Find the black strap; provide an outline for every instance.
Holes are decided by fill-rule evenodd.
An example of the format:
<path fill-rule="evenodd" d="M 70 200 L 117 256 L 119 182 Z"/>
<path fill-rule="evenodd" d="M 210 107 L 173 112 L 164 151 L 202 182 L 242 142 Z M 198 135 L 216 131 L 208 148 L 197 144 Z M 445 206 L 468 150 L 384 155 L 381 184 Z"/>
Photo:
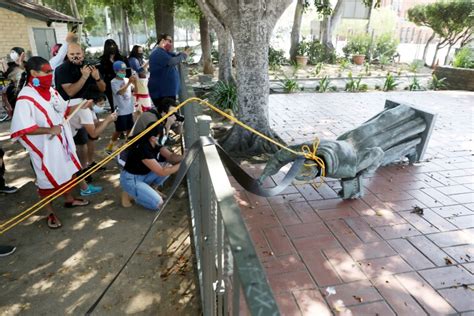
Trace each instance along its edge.
<path fill-rule="evenodd" d="M 216 144 L 219 154 L 224 164 L 232 175 L 241 186 L 246 190 L 252 193 L 263 197 L 267 197 L 274 196 L 280 193 L 286 189 L 292 182 L 295 178 L 298 172 L 303 165 L 304 161 L 304 157 L 298 157 L 292 165 L 290 169 L 281 182 L 281 183 L 274 187 L 270 188 L 266 188 L 262 187 L 262 183 L 246 173 L 240 166 L 237 162 L 234 161 L 220 145 Z"/>
<path fill-rule="evenodd" d="M 239 184 L 247 190 L 251 192 L 265 197 L 275 195 L 284 190 L 293 180 L 303 163 L 304 159 L 297 159 L 281 183 L 275 187 L 271 188 L 263 188 L 258 180 L 254 179 L 249 175 L 233 160 L 229 156 L 222 147 L 216 144 L 212 138 L 208 137 L 201 137 L 200 140 L 195 142 L 186 153 L 174 181 L 169 193 L 163 204 L 134 249 L 123 265 L 106 287 L 101 294 L 87 311 L 84 315 L 90 315 L 95 309 L 110 288 L 131 260 L 163 212 L 187 173 L 194 160 L 205 146 L 216 145 L 219 153 L 229 171 L 234 177 Z"/>

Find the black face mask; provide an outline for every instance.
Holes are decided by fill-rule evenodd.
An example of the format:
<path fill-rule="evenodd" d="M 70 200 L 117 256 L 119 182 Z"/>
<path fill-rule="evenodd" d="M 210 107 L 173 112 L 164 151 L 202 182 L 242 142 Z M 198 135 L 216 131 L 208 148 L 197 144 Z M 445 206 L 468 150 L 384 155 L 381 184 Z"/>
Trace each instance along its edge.
<path fill-rule="evenodd" d="M 138 53 L 136 54 L 137 58 L 142 59 L 143 59 L 143 53 Z"/>
<path fill-rule="evenodd" d="M 111 47 L 110 50 L 110 54 L 115 54 L 113 55 L 117 54 L 117 48 L 115 47 Z"/>

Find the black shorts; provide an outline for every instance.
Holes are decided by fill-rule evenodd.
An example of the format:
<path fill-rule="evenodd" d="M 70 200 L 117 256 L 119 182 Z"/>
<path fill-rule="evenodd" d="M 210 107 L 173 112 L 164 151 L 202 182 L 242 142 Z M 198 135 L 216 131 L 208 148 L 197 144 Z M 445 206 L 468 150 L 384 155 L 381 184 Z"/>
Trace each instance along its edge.
<path fill-rule="evenodd" d="M 73 138 L 76 145 L 83 145 L 87 144 L 88 140 L 88 134 L 85 128 L 83 127 L 79 129 L 78 129 L 76 134 Z"/>
<path fill-rule="evenodd" d="M 117 132 L 123 132 L 131 130 L 134 124 L 133 119 L 133 114 L 127 114 L 129 115 L 124 115 L 118 116 L 116 121 L 115 122 L 115 128 Z"/>
<path fill-rule="evenodd" d="M 164 112 L 164 113 L 168 113 L 170 106 L 176 106 L 176 97 L 161 97 L 159 98 L 153 98 L 152 101 L 155 106 L 160 114 Z"/>

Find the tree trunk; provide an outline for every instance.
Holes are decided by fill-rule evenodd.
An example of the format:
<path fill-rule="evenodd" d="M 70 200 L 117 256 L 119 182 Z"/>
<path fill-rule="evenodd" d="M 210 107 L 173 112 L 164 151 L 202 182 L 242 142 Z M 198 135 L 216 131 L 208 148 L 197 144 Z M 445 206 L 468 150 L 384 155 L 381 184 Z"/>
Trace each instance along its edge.
<path fill-rule="evenodd" d="M 155 0 L 154 2 L 155 24 L 157 37 L 158 36 L 163 33 L 167 34 L 174 38 L 174 0 Z"/>
<path fill-rule="evenodd" d="M 425 64 L 426 67 L 427 65 L 426 60 L 426 56 L 428 51 L 429 45 L 434 38 L 435 37 L 435 33 L 433 31 L 433 34 L 429 37 L 424 49 L 423 53 L 423 57 L 422 58 Z"/>
<path fill-rule="evenodd" d="M 447 51 L 444 62 L 445 67 L 447 65 L 448 65 L 449 58 L 449 54 L 453 45 L 450 44 Z"/>
<path fill-rule="evenodd" d="M 435 52 L 433 58 L 431 65 L 431 68 L 434 68 L 437 60 L 437 55 L 440 47 L 440 43 L 439 42 L 436 46 Z"/>
<path fill-rule="evenodd" d="M 290 60 L 295 61 L 296 59 L 296 55 L 297 47 L 299 42 L 302 19 L 304 11 L 304 1 L 306 0 L 298 0 L 296 5 L 293 24 L 291 34 Z"/>
<path fill-rule="evenodd" d="M 199 20 L 200 32 L 201 41 L 202 55 L 201 59 L 203 63 L 203 73 L 212 75 L 214 72 L 214 68 L 212 64 L 211 51 L 211 45 L 209 31 L 209 24 L 205 16 L 201 15 Z"/>
<path fill-rule="evenodd" d="M 130 30 L 128 12 L 126 9 L 122 8 L 122 15 L 123 19 L 122 20 L 123 38 L 121 51 L 124 56 L 128 56 L 130 51 Z"/>
<path fill-rule="evenodd" d="M 232 39 L 229 27 L 225 24 L 223 20 L 219 20 L 216 16 L 217 12 L 210 9 L 209 5 L 202 0 L 197 0 L 198 5 L 203 13 L 207 18 L 209 23 L 216 33 L 218 41 L 219 60 L 218 64 L 219 69 L 218 78 L 221 81 L 235 83 L 232 73 Z"/>
<path fill-rule="evenodd" d="M 268 56 L 269 42 L 266 38 L 270 35 L 265 33 L 262 28 L 257 32 L 254 28 L 253 32 L 256 36 L 249 37 L 247 32 L 234 35 L 235 50 L 237 69 L 237 84 L 238 104 L 237 117 L 246 124 L 271 137 L 273 134 L 270 129 L 269 122 L 268 102 L 269 90 L 268 65 Z M 244 153 L 251 155 L 263 152 L 273 152 L 276 148 L 259 137 L 240 127 L 234 126 L 230 132 L 222 141 L 223 147 L 229 152 L 240 154 Z M 247 28 L 253 28 L 249 24 Z"/>
<path fill-rule="evenodd" d="M 69 0 L 71 10 L 75 18 L 80 19 L 81 19 L 81 17 L 75 0 Z M 81 41 L 82 31 L 83 27 L 82 24 L 78 24 L 77 28 L 77 32 L 78 42 L 79 44 Z"/>
<path fill-rule="evenodd" d="M 333 35 L 336 28 L 340 22 L 343 12 L 343 0 L 338 0 L 334 8 L 331 16 L 325 16 L 321 25 L 322 30 L 322 42 L 328 49 L 334 50 L 335 46 L 333 40 Z"/>
<path fill-rule="evenodd" d="M 226 30 L 216 31 L 218 41 L 219 61 L 218 63 L 219 69 L 218 79 L 221 81 L 235 83 L 235 80 L 232 73 L 232 39 L 230 31 Z"/>
<path fill-rule="evenodd" d="M 196 0 L 207 16 L 210 11 L 223 27 L 228 26 L 231 32 L 235 45 L 237 72 L 237 92 L 238 98 L 237 117 L 244 123 L 273 139 L 278 139 L 271 130 L 269 123 L 268 99 L 269 93 L 268 62 L 268 52 L 271 33 L 278 19 L 291 2 L 291 0 L 248 0 L 244 1 L 222 0 Z M 264 139 L 235 124 L 227 135 L 222 138 L 221 143 L 228 152 L 234 154 L 252 155 L 275 152 L 278 148 Z"/>
<path fill-rule="evenodd" d="M 146 37 L 147 43 L 149 40 L 149 36 L 150 36 L 148 28 L 147 19 L 148 15 L 144 7 L 144 1 L 140 1 L 140 9 L 142 14 L 143 20 L 144 30 Z"/>

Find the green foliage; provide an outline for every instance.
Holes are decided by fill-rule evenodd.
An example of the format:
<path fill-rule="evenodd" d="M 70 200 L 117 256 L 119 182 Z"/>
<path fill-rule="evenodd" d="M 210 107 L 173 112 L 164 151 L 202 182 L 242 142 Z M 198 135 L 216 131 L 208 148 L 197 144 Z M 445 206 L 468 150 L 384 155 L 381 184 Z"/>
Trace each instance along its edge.
<path fill-rule="evenodd" d="M 292 61 L 290 64 L 292 68 L 292 75 L 295 76 L 298 71 L 299 70 L 303 67 L 295 61 Z"/>
<path fill-rule="evenodd" d="M 455 67 L 464 68 L 468 68 L 473 69 L 474 67 L 474 54 L 473 49 L 472 49 L 468 47 L 463 47 L 465 48 L 460 49 L 456 54 L 453 61 L 453 66 Z"/>
<path fill-rule="evenodd" d="M 349 68 L 350 62 L 349 60 L 345 58 L 341 58 L 338 62 L 340 67 L 340 70 L 341 72 Z"/>
<path fill-rule="evenodd" d="M 383 91 L 391 91 L 395 89 L 398 85 L 399 84 L 390 72 L 388 72 L 386 76 L 385 83 L 384 81 Z"/>
<path fill-rule="evenodd" d="M 333 64 L 336 60 L 336 56 L 335 51 L 330 49 L 320 42 L 321 41 L 316 40 L 307 43 L 308 48 L 307 55 L 309 59 L 309 63 L 313 65 L 315 65 L 322 62 L 325 63 L 329 63 Z"/>
<path fill-rule="evenodd" d="M 213 47 L 211 47 L 211 59 L 214 64 L 215 64 L 219 62 L 219 51 Z"/>
<path fill-rule="evenodd" d="M 421 60 L 416 59 L 412 61 L 412 63 L 408 66 L 408 70 L 411 72 L 416 73 L 421 69 L 423 68 L 424 64 L 425 63 Z"/>
<path fill-rule="evenodd" d="M 323 65 L 323 63 L 318 63 L 313 70 L 312 75 L 315 77 L 317 77 L 321 72 Z"/>
<path fill-rule="evenodd" d="M 213 87 L 211 91 L 207 95 L 212 104 L 216 104 L 219 108 L 224 110 L 229 109 L 235 112 L 237 105 L 237 89 L 235 85 L 231 83 L 227 83 L 222 81 L 218 81 Z"/>
<path fill-rule="evenodd" d="M 360 75 L 358 78 L 354 79 L 352 75 L 352 72 L 349 72 L 348 76 L 350 81 L 346 82 L 345 91 L 351 92 L 355 92 L 366 91 L 368 88 L 369 87 L 365 84 L 361 83 L 362 78 Z"/>
<path fill-rule="evenodd" d="M 311 44 L 307 41 L 305 41 L 304 39 L 298 43 L 296 53 L 297 56 L 308 56 L 310 45 Z"/>
<path fill-rule="evenodd" d="M 349 39 L 345 47 L 342 49 L 346 57 L 350 57 L 352 55 L 366 55 L 366 57 L 368 57 L 370 45 L 370 36 L 366 34 L 360 34 L 354 36 Z"/>
<path fill-rule="evenodd" d="M 386 56 L 391 59 L 396 52 L 399 41 L 390 34 L 383 34 L 374 38 L 373 48 L 372 55 L 373 58 L 379 58 L 382 56 Z M 352 55 L 365 55 L 367 59 L 369 57 L 371 37 L 367 34 L 359 34 L 350 38 L 347 43 L 345 47 L 342 49 L 346 57 L 350 57 Z"/>
<path fill-rule="evenodd" d="M 330 81 L 327 75 L 322 79 L 320 80 L 319 85 L 320 86 L 316 86 L 316 91 L 322 93 L 327 92 L 329 88 Z"/>
<path fill-rule="evenodd" d="M 287 62 L 286 57 L 285 59 L 283 50 L 277 50 L 270 46 L 269 49 L 268 55 L 269 61 L 269 65 L 270 69 L 275 70 L 279 69 L 281 66 Z"/>
<path fill-rule="evenodd" d="M 429 84 L 429 88 L 433 90 L 438 90 L 446 88 L 446 82 L 445 84 L 446 78 L 443 78 L 445 77 L 438 79 L 437 77 L 434 73 L 432 76 L 432 78 Z"/>
<path fill-rule="evenodd" d="M 371 76 L 371 67 L 369 62 L 365 62 L 364 64 L 365 74 L 367 76 Z"/>
<path fill-rule="evenodd" d="M 381 67 L 382 70 L 384 70 L 385 66 L 389 65 L 391 63 L 391 59 L 387 56 L 385 55 L 381 55 L 379 58 L 379 63 Z"/>
<path fill-rule="evenodd" d="M 291 93 L 296 92 L 300 88 L 296 80 L 285 76 L 285 78 L 284 79 L 280 79 L 280 84 L 282 87 L 285 93 Z"/>
<path fill-rule="evenodd" d="M 372 58 L 377 58 L 381 59 L 382 56 L 385 56 L 390 59 L 394 56 L 395 52 L 396 53 L 399 42 L 392 34 L 387 33 L 376 37 L 375 40 L 373 54 Z"/>
<path fill-rule="evenodd" d="M 412 82 L 409 84 L 408 89 L 410 91 L 418 91 L 422 90 L 419 82 L 416 76 L 414 76 Z"/>
<path fill-rule="evenodd" d="M 440 1 L 424 5 L 418 5 L 408 10 L 408 19 L 417 25 L 430 27 L 441 39 L 439 45 L 444 45 L 448 43 L 453 46 L 457 41 L 461 40 L 463 41 L 468 39 L 474 24 L 474 1 L 458 0 L 453 1 Z"/>

